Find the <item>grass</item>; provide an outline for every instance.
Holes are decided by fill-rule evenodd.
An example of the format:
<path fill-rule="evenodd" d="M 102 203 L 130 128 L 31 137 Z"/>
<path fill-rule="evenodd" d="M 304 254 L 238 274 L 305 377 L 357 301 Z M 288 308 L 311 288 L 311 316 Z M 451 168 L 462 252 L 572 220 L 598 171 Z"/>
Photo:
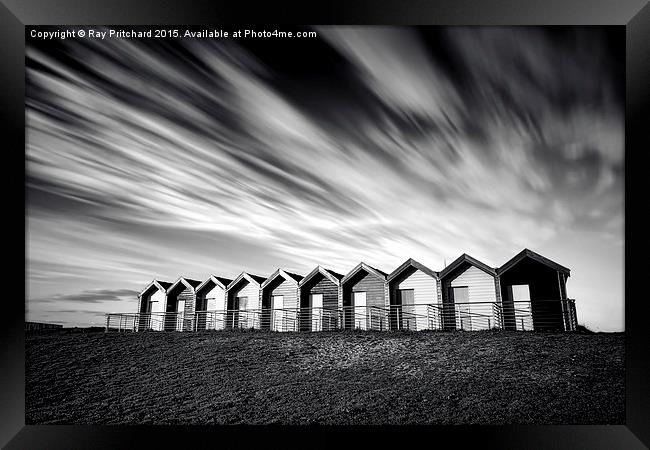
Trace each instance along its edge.
<path fill-rule="evenodd" d="M 293 333 L 215 331 L 192 333 L 27 333 L 26 338 L 26 424 L 34 424 L 406 424 L 624 424 L 624 336 L 604 334 L 564 334 L 517 332 L 348 332 Z"/>

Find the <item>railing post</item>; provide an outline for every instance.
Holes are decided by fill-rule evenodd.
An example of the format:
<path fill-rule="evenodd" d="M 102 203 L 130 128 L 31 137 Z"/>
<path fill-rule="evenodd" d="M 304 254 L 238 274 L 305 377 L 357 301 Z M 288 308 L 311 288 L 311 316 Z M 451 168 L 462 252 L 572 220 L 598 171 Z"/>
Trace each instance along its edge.
<path fill-rule="evenodd" d="M 569 306 L 568 304 L 571 314 L 571 331 L 576 331 L 577 329 L 577 313 L 575 305 L 575 300 L 571 299 L 569 299 Z"/>
<path fill-rule="evenodd" d="M 571 331 L 576 331 L 578 328 L 578 315 L 576 309 L 576 304 L 575 300 L 571 300 L 571 312 L 572 316 L 571 317 L 573 320 L 573 330 Z"/>
<path fill-rule="evenodd" d="M 563 331 L 569 331 L 571 328 L 571 314 L 569 308 L 569 304 L 567 300 L 562 299 L 561 301 L 560 299 L 562 312 L 563 320 Z"/>

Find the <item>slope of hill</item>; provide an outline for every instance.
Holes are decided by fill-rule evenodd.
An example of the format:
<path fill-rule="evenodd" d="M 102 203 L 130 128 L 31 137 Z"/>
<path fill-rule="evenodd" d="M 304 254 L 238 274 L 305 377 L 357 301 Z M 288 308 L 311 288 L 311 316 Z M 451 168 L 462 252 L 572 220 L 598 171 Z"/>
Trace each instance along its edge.
<path fill-rule="evenodd" d="M 26 423 L 93 424 L 273 424 L 513 424 L 621 424 L 625 422 L 624 383 L 624 335 L 592 334 L 541 334 L 525 332 L 360 332 L 280 333 L 238 331 L 230 332 L 164 333 L 126 333 L 26 334 Z"/>

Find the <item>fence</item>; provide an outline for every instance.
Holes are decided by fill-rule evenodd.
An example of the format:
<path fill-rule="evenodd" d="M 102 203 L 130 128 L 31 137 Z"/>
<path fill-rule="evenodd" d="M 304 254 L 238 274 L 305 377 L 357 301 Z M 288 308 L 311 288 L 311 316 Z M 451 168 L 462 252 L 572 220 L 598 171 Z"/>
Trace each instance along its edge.
<path fill-rule="evenodd" d="M 63 328 L 63 324 L 57 324 L 41 322 L 37 322 L 25 321 L 24 331 L 37 331 L 48 330 L 59 329 Z"/>
<path fill-rule="evenodd" d="M 171 312 L 167 313 L 161 312 L 159 313 L 112 313 L 106 315 L 106 330 L 129 331 L 135 332 L 140 331 L 190 331 L 194 329 L 195 316 L 181 312 Z"/>
<path fill-rule="evenodd" d="M 561 300 L 526 301 L 504 302 L 440 303 L 405 305 L 393 305 L 385 307 L 369 306 L 358 307 L 348 306 L 341 308 L 298 308 L 212 311 L 198 311 L 193 314 L 182 312 L 152 313 L 112 313 L 106 315 L 106 330 L 129 331 L 189 331 L 243 329 L 259 329 L 282 332 L 332 331 L 344 329 L 373 330 L 408 330 L 412 331 L 435 330 L 458 330 L 473 331 L 495 329 L 522 331 L 545 330 L 576 331 L 577 319 L 574 299 Z"/>

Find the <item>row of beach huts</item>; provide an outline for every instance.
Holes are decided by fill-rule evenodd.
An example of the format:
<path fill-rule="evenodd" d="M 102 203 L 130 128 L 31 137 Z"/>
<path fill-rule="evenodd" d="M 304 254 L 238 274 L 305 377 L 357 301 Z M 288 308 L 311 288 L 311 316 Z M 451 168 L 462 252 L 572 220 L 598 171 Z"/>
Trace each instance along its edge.
<path fill-rule="evenodd" d="M 570 274 L 569 269 L 525 248 L 499 268 L 493 268 L 466 254 L 462 255 L 441 271 L 435 271 L 410 258 L 389 274 L 362 262 L 344 275 L 318 265 L 306 276 L 279 269 L 266 278 L 242 271 L 234 280 L 214 275 L 202 281 L 181 277 L 173 283 L 154 279 L 138 296 L 137 313 L 114 313 L 107 316 L 106 329 L 173 331 L 242 328 L 255 328 L 279 331 L 315 331 L 344 329 L 387 330 L 482 330 L 486 329 L 575 331 L 577 325 L 575 302 L 567 297 L 566 281 Z"/>

